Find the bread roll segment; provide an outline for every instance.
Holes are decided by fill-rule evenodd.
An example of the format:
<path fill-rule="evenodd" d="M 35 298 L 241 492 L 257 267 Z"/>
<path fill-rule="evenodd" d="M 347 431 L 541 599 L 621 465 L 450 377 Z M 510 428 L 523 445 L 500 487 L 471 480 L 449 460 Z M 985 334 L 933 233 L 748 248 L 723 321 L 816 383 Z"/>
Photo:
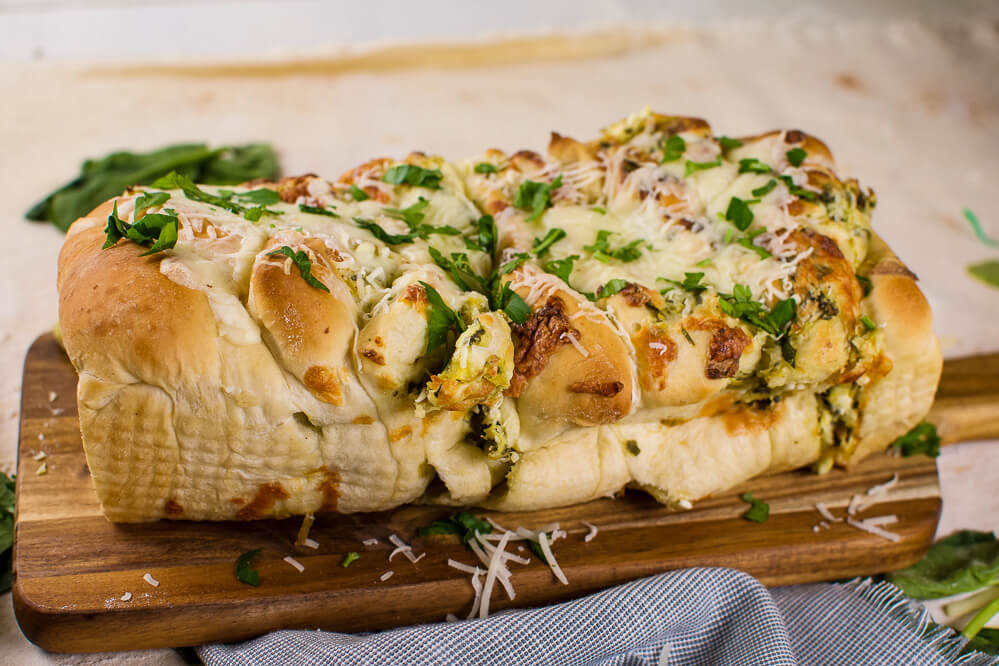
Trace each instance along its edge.
<path fill-rule="evenodd" d="M 308 513 L 379 511 L 414 502 L 520 511 L 575 504 L 636 487 L 677 508 L 760 475 L 813 464 L 819 472 L 882 450 L 927 413 L 943 366 L 927 303 L 913 276 L 869 226 L 874 193 L 836 175 L 832 154 L 820 140 L 796 130 L 720 140 L 705 121 L 644 111 L 611 126 L 595 141 L 581 142 L 553 132 L 547 153 L 487 151 L 481 158 L 454 163 L 423 154 L 369 161 L 331 182 L 311 175 L 233 188 L 135 187 L 73 223 L 59 258 L 60 321 L 66 351 L 79 374 L 78 403 L 86 457 L 106 516 L 112 521 L 260 519 Z M 141 211 L 175 217 L 179 236 L 173 248 L 155 253 L 126 238 L 103 249 L 110 214 L 134 224 L 137 200 L 148 192 L 166 192 L 166 201 Z"/>

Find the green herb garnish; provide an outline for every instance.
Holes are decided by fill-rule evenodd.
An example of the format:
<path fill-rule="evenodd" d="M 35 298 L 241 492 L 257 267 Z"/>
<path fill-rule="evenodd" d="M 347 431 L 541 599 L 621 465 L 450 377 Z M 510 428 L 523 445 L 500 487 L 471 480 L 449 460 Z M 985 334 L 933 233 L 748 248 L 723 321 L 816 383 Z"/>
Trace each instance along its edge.
<path fill-rule="evenodd" d="M 791 165 L 795 167 L 800 167 L 807 155 L 807 151 L 799 147 L 796 147 L 786 152 L 786 158 Z"/>
<path fill-rule="evenodd" d="M 362 189 L 356 185 L 352 184 L 349 188 L 349 192 L 356 203 L 357 202 L 361 202 L 370 199 L 370 196 Z"/>
<path fill-rule="evenodd" d="M 597 300 L 609 297 L 618 293 L 624 289 L 630 284 L 629 281 L 622 279 L 611 279 L 598 289 L 595 299 L 590 300 Z"/>
<path fill-rule="evenodd" d="M 861 315 L 860 320 L 867 331 L 874 331 L 877 327 L 875 323 L 866 315 Z"/>
<path fill-rule="evenodd" d="M 489 215 L 484 215 L 476 221 L 477 230 L 477 236 L 470 239 L 466 239 L 466 243 L 471 242 L 470 247 L 486 253 L 491 256 L 495 253 L 496 245 L 499 234 L 493 218 Z"/>
<path fill-rule="evenodd" d="M 356 552 L 352 551 L 347 553 L 342 561 L 340 566 L 344 568 L 349 567 L 352 563 L 360 558 L 360 555 Z"/>
<path fill-rule="evenodd" d="M 333 211 L 326 208 L 309 206 L 303 204 L 299 204 L 299 210 L 302 212 L 316 215 L 320 215 L 335 218 L 341 217 Z"/>
<path fill-rule="evenodd" d="M 740 499 L 745 502 L 751 504 L 750 508 L 746 512 L 742 514 L 743 518 L 749 521 L 757 523 L 763 523 L 767 521 L 769 517 L 770 508 L 768 503 L 762 500 L 755 498 L 750 491 L 741 495 Z"/>
<path fill-rule="evenodd" d="M 540 257 L 547 253 L 547 252 L 552 245 L 563 238 L 567 235 L 563 229 L 557 228 L 553 228 L 548 231 L 542 239 L 535 238 L 532 244 L 532 252 L 538 257 Z"/>
<path fill-rule="evenodd" d="M 235 565 L 235 576 L 239 581 L 252 586 L 259 586 L 259 572 L 251 566 L 251 561 L 261 553 L 262 549 L 258 548 L 253 550 L 248 551 L 239 556 Z"/>
<path fill-rule="evenodd" d="M 465 253 L 452 253 L 450 259 L 446 257 L 433 246 L 427 248 L 431 257 L 440 268 L 464 291 L 479 291 L 483 293 L 488 293 L 488 289 L 482 279 L 473 270 Z"/>
<path fill-rule="evenodd" d="M 404 209 L 385 207 L 382 212 L 390 218 L 397 219 L 404 221 L 410 228 L 415 230 L 425 217 L 424 211 L 429 205 L 429 201 L 420 195 L 417 202 Z"/>
<path fill-rule="evenodd" d="M 754 215 L 747 202 L 737 197 L 732 196 L 730 200 L 728 207 L 725 214 L 725 219 L 732 222 L 739 231 L 745 231 L 753 223 Z"/>
<path fill-rule="evenodd" d="M 968 273 L 986 284 L 999 289 L 999 261 L 993 260 L 987 260 L 976 264 L 970 264 L 967 268 Z"/>
<path fill-rule="evenodd" d="M 175 145 L 145 153 L 115 152 L 103 158 L 84 162 L 77 178 L 50 194 L 25 213 L 28 219 L 36 221 L 50 221 L 64 232 L 74 220 L 88 213 L 101 203 L 135 185 L 148 185 L 160 177 L 174 171 L 184 174 L 190 180 L 207 184 L 232 185 L 258 178 L 273 179 L 279 176 L 277 157 L 273 149 L 267 144 L 259 144 L 211 149 L 201 143 Z"/>
<path fill-rule="evenodd" d="M 412 164 L 400 164 L 389 168 L 383 176 L 381 181 L 395 185 L 403 184 L 435 190 L 441 189 L 440 185 L 443 175 L 439 169 L 426 169 Z"/>
<path fill-rule="evenodd" d="M 678 135 L 673 135 L 660 142 L 663 152 L 662 163 L 674 162 L 680 159 L 686 150 L 686 143 L 684 139 Z"/>
<path fill-rule="evenodd" d="M 716 137 L 720 145 L 721 149 L 725 152 L 743 146 L 744 142 L 725 136 Z"/>
<path fill-rule="evenodd" d="M 521 296 L 512 290 L 509 283 L 505 283 L 499 291 L 491 304 L 491 306 L 502 311 L 516 324 L 524 324 L 531 314 L 531 308 Z"/>
<path fill-rule="evenodd" d="M 892 444 L 892 448 L 898 450 L 905 457 L 921 454 L 936 458 L 940 455 L 941 440 L 934 425 L 925 421 L 913 427 L 910 431 L 896 439 Z"/>
<path fill-rule="evenodd" d="M 562 186 L 562 176 L 560 175 L 550 183 L 544 183 L 526 180 L 521 183 L 514 198 L 514 206 L 519 209 L 532 211 L 530 215 L 525 219 L 529 222 L 533 222 L 540 218 L 546 209 L 551 206 L 551 192 Z"/>
<path fill-rule="evenodd" d="M 607 213 L 606 209 L 602 207 L 596 206 L 595 206 L 591 208 L 592 211 L 602 215 L 606 215 Z"/>
<path fill-rule="evenodd" d="M 353 220 L 358 226 L 370 232 L 374 237 L 383 242 L 390 245 L 395 245 L 412 243 L 416 236 L 413 232 L 406 234 L 392 234 L 384 230 L 381 226 L 369 219 L 354 217 Z"/>
<path fill-rule="evenodd" d="M 147 214 L 131 224 L 119 218 L 117 208 L 117 201 L 115 201 L 112 212 L 109 216 L 105 227 L 106 239 L 101 249 L 107 249 L 114 246 L 121 238 L 127 238 L 140 245 L 150 245 L 149 250 L 139 255 L 146 256 L 174 247 L 178 238 L 178 219 L 172 210 L 168 209 L 162 213 Z"/>
<path fill-rule="evenodd" d="M 999 575 L 999 543 L 993 533 L 966 530 L 954 533 L 933 545 L 921 561 L 910 567 L 888 574 L 886 578 L 908 595 L 917 599 L 934 599 L 974 591 L 996 580 Z"/>
<path fill-rule="evenodd" d="M 480 174 L 493 174 L 498 172 L 498 168 L 493 164 L 485 162 L 475 164 L 474 172 Z"/>
<path fill-rule="evenodd" d="M 551 260 L 544 263 L 542 268 L 549 273 L 555 275 L 568 285 L 570 276 L 574 266 L 574 262 L 581 257 L 575 254 L 558 260 Z"/>
<path fill-rule="evenodd" d="M 855 276 L 862 289 L 863 296 L 866 297 L 869 295 L 872 289 L 872 282 L 868 277 L 857 274 Z"/>
<path fill-rule="evenodd" d="M 329 288 L 311 274 L 312 264 L 307 253 L 301 250 L 295 252 L 290 246 L 283 246 L 277 250 L 268 253 L 267 256 L 283 255 L 291 259 L 293 263 L 298 269 L 303 280 L 310 286 L 329 293 Z"/>
<path fill-rule="evenodd" d="M 658 280 L 669 283 L 687 291 L 693 293 L 697 293 L 706 290 L 708 286 L 700 283 L 704 276 L 704 272 L 685 272 L 683 281 L 678 281 L 660 277 Z M 665 290 L 671 289 L 671 286 Z"/>
<path fill-rule="evenodd" d="M 764 185 L 758 188 L 753 189 L 751 193 L 753 197 L 763 197 L 774 189 L 777 185 L 776 179 L 771 179 Z"/>
<path fill-rule="evenodd" d="M 438 292 L 432 286 L 422 281 L 418 283 L 424 288 L 428 303 L 427 314 L 428 324 L 426 353 L 429 354 L 438 348 L 447 344 L 448 334 L 451 329 L 455 328 L 460 332 L 465 329 L 464 320 L 448 306 Z"/>
<path fill-rule="evenodd" d="M 789 326 L 796 313 L 796 302 L 792 299 L 786 299 L 778 302 L 769 312 L 762 303 L 753 300 L 751 292 L 748 286 L 741 284 L 736 284 L 732 295 L 719 294 L 720 298 L 719 304 L 721 309 L 725 314 L 740 319 L 765 331 L 775 338 L 779 338 L 786 334 Z"/>
<path fill-rule="evenodd" d="M 634 240 L 619 248 L 611 249 L 609 245 L 609 239 L 613 232 L 606 230 L 599 230 L 593 245 L 586 245 L 583 249 L 592 254 L 593 258 L 605 263 L 613 259 L 624 262 L 631 262 L 641 258 L 641 251 L 640 246 L 644 245 L 651 250 L 651 245 L 642 239 Z"/>
<path fill-rule="evenodd" d="M 170 196 L 168 192 L 146 192 L 136 198 L 134 208 L 134 216 L 137 220 L 143 211 L 149 208 L 159 206 L 169 200 Z"/>
<path fill-rule="evenodd" d="M 739 166 L 738 173 L 741 174 L 746 173 L 767 174 L 772 171 L 771 167 L 756 158 L 744 158 L 739 161 Z"/>
<path fill-rule="evenodd" d="M 722 161 L 720 156 L 716 160 L 709 162 L 695 162 L 687 160 L 685 164 L 685 178 L 690 176 L 696 172 L 721 166 Z"/>
<path fill-rule="evenodd" d="M 776 177 L 788 187 L 789 193 L 802 199 L 809 201 L 816 201 L 818 197 L 816 193 L 798 186 L 794 184 L 792 177 L 788 175 L 780 175 Z"/>
<path fill-rule="evenodd" d="M 10 590 L 12 583 L 12 549 L 14 534 L 15 497 L 15 475 L 8 476 L 0 471 L 0 594 Z"/>
<path fill-rule="evenodd" d="M 468 511 L 462 511 L 451 515 L 447 520 L 435 520 L 429 526 L 418 529 L 417 534 L 422 537 L 443 534 L 451 534 L 462 535 L 462 543 L 467 543 L 480 534 L 489 534 L 493 531 L 491 524 L 486 521 L 480 519 Z"/>
<path fill-rule="evenodd" d="M 752 237 L 744 237 L 737 240 L 736 243 L 737 244 L 756 253 L 763 259 L 771 257 L 773 255 L 767 249 L 757 245 L 753 242 Z"/>

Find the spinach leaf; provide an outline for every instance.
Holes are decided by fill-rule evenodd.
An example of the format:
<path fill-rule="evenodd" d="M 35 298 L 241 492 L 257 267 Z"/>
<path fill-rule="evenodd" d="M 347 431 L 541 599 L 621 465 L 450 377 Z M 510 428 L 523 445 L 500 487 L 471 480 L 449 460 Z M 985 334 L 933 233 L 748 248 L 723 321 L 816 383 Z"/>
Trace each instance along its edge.
<path fill-rule="evenodd" d="M 426 354 L 428 354 L 447 344 L 448 334 L 452 328 L 456 328 L 459 332 L 465 329 L 464 321 L 445 302 L 438 292 L 432 286 L 422 281 L 418 283 L 424 288 L 428 303 L 427 314 L 428 322 Z"/>
<path fill-rule="evenodd" d="M 935 458 L 940 455 L 941 440 L 934 425 L 925 421 L 916 425 L 907 433 L 899 437 L 893 442 L 892 447 L 900 451 L 904 457 L 922 454 Z"/>
<path fill-rule="evenodd" d="M 944 597 L 979 589 L 999 576 L 999 543 L 993 533 L 964 530 L 955 533 L 934 544 L 923 558 L 913 566 L 888 574 L 886 578 L 910 596 L 917 599 L 928 599 Z"/>
<path fill-rule="evenodd" d="M 261 553 L 262 549 L 257 548 L 244 553 L 237 559 L 235 567 L 235 574 L 237 579 L 242 582 L 252 586 L 259 586 L 259 572 L 251 566 L 251 561 Z"/>
<path fill-rule="evenodd" d="M 770 508 L 768 503 L 762 500 L 755 498 L 750 491 L 741 495 L 739 499 L 752 505 L 742 516 L 746 520 L 757 523 L 765 523 L 769 518 L 769 514 Z"/>
<path fill-rule="evenodd" d="M 558 175 L 551 183 L 544 183 L 526 180 L 521 183 L 514 197 L 514 206 L 519 209 L 531 211 L 530 215 L 525 219 L 529 222 L 533 222 L 540 218 L 546 209 L 551 206 L 551 192 L 562 186 L 562 176 Z"/>
<path fill-rule="evenodd" d="M 121 238 L 127 238 L 140 245 L 149 245 L 150 249 L 139 256 L 147 256 L 174 247 L 178 238 L 178 219 L 172 210 L 166 209 L 163 213 L 147 214 L 131 224 L 119 217 L 117 209 L 117 202 L 115 202 L 105 228 L 106 240 L 101 249 L 107 249 L 114 246 Z"/>
<path fill-rule="evenodd" d="M 88 213 L 101 203 L 135 185 L 146 185 L 175 170 L 195 182 L 222 185 L 232 185 L 258 178 L 273 179 L 279 176 L 277 157 L 272 147 L 266 144 L 252 144 L 244 146 L 210 149 L 203 143 L 174 145 L 144 153 L 126 151 L 114 152 L 102 158 L 84 161 L 77 177 L 36 204 L 26 214 L 27 219 L 35 221 L 50 221 L 65 232 L 74 220 Z"/>

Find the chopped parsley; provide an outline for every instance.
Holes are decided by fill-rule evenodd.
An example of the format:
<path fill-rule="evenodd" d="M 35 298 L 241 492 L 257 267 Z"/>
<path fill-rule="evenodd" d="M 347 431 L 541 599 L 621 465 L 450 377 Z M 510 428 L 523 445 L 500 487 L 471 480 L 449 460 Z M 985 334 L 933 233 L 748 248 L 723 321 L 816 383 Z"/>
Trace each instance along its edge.
<path fill-rule="evenodd" d="M 466 246 L 470 249 L 477 250 L 485 253 L 491 255 L 495 253 L 496 245 L 499 234 L 494 219 L 489 215 L 483 215 L 476 221 L 477 233 L 475 236 L 465 238 Z"/>
<path fill-rule="evenodd" d="M 725 136 L 716 137 L 720 145 L 721 149 L 725 152 L 737 148 L 741 147 L 745 144 L 741 141 Z"/>
<path fill-rule="evenodd" d="M 754 215 L 747 202 L 737 197 L 732 196 L 730 200 L 729 204 L 725 213 L 725 219 L 732 222 L 741 232 L 747 230 L 753 221 Z"/>
<path fill-rule="evenodd" d="M 743 284 L 736 284 L 732 295 L 719 294 L 720 298 L 720 307 L 723 313 L 742 320 L 763 330 L 778 339 L 785 335 L 796 314 L 796 303 L 792 298 L 779 301 L 769 312 L 763 304 L 753 299 L 750 288 Z"/>
<path fill-rule="evenodd" d="M 381 226 L 369 219 L 354 217 L 353 220 L 358 226 L 370 232 L 374 237 L 383 242 L 390 245 L 395 245 L 412 243 L 417 234 L 411 232 L 407 234 L 392 234 L 384 230 Z"/>
<path fill-rule="evenodd" d="M 309 206 L 303 204 L 299 204 L 299 211 L 310 214 L 326 216 L 336 218 L 341 217 L 333 211 L 326 208 Z"/>
<path fill-rule="evenodd" d="M 748 236 L 737 239 L 735 243 L 752 251 L 759 255 L 762 260 L 770 257 L 773 255 L 767 249 L 755 244 L 753 241 L 754 236 Z"/>
<path fill-rule="evenodd" d="M 892 447 L 900 452 L 905 457 L 921 454 L 936 458 L 940 455 L 941 440 L 934 425 L 928 422 L 924 421 L 914 427 L 907 433 L 899 437 L 893 442 Z"/>
<path fill-rule="evenodd" d="M 474 172 L 480 174 L 493 174 L 498 172 L 498 168 L 493 164 L 487 162 L 483 162 L 475 165 Z"/>
<path fill-rule="evenodd" d="M 563 229 L 557 228 L 551 228 L 542 239 L 535 238 L 532 244 L 532 251 L 538 258 L 547 253 L 550 247 L 567 235 Z"/>
<path fill-rule="evenodd" d="M 744 158 L 739 161 L 739 166 L 738 173 L 741 174 L 746 173 L 767 174 L 772 171 L 771 167 L 756 158 Z"/>
<path fill-rule="evenodd" d="M 786 158 L 791 165 L 795 167 L 800 167 L 807 155 L 807 151 L 799 147 L 796 147 L 786 152 Z"/>
<path fill-rule="evenodd" d="M 520 185 L 514 197 L 514 206 L 522 210 L 531 211 L 530 215 L 526 218 L 528 222 L 533 222 L 540 218 L 546 209 L 551 206 L 551 192 L 562 186 L 562 176 L 560 175 L 550 183 L 544 183 L 528 180 L 524 180 Z"/>
<path fill-rule="evenodd" d="M 574 254 L 562 259 L 546 261 L 543 265 L 543 269 L 549 273 L 555 275 L 568 285 L 570 276 L 574 266 L 574 262 L 580 258 L 579 255 Z"/>
<path fill-rule="evenodd" d="M 618 293 L 624 289 L 630 284 L 629 281 L 622 279 L 611 279 L 599 288 L 596 295 L 596 299 L 590 299 L 593 300 L 597 300 L 609 297 Z"/>
<path fill-rule="evenodd" d="M 863 324 L 867 331 L 874 331 L 877 327 L 875 323 L 866 315 L 862 315 L 860 318 L 861 323 Z"/>
<path fill-rule="evenodd" d="M 770 508 L 768 503 L 762 500 L 755 498 L 750 491 L 739 496 L 741 500 L 752 505 L 742 516 L 746 520 L 757 523 L 765 523 L 769 518 Z"/>
<path fill-rule="evenodd" d="M 606 209 L 602 207 L 595 206 L 591 208 L 592 211 L 602 215 L 606 215 L 607 213 Z"/>
<path fill-rule="evenodd" d="M 868 277 L 856 274 L 856 278 L 862 289 L 864 297 L 868 296 L 872 289 L 872 282 Z"/>
<path fill-rule="evenodd" d="M 502 311 L 516 324 L 524 324 L 531 314 L 531 308 L 521 296 L 512 290 L 509 283 L 505 283 L 499 291 L 491 305 L 496 308 Z"/>
<path fill-rule="evenodd" d="M 277 250 L 269 252 L 267 256 L 283 255 L 291 259 L 293 263 L 298 269 L 303 280 L 309 285 L 313 287 L 329 293 L 329 288 L 311 274 L 312 264 L 307 253 L 301 250 L 295 252 L 290 246 L 283 246 Z"/>
<path fill-rule="evenodd" d="M 448 334 L 452 328 L 456 328 L 459 332 L 465 330 L 465 325 L 461 317 L 448 306 L 438 292 L 432 286 L 422 281 L 418 282 L 424 289 L 428 302 L 427 315 L 428 323 L 426 353 L 428 354 L 447 344 Z"/>
<path fill-rule="evenodd" d="M 593 245 L 585 245 L 583 249 L 592 254 L 593 258 L 605 263 L 613 259 L 627 263 L 641 258 L 641 248 L 643 244 L 651 250 L 651 245 L 642 239 L 634 240 L 619 248 L 611 249 L 609 245 L 609 238 L 613 232 L 606 230 L 599 230 Z"/>
<path fill-rule="evenodd" d="M 428 526 L 419 528 L 417 532 L 418 536 L 422 537 L 445 534 L 461 535 L 463 543 L 468 543 L 479 534 L 489 534 L 493 531 L 491 524 L 486 521 L 480 519 L 468 511 L 461 511 L 444 520 L 435 520 Z"/>
<path fill-rule="evenodd" d="M 688 159 L 685 164 L 685 172 L 684 177 L 689 177 L 696 172 L 710 169 L 721 166 L 722 161 L 720 156 L 716 160 L 709 162 L 694 162 Z"/>
<path fill-rule="evenodd" d="M 345 568 L 349 567 L 352 563 L 360 558 L 360 555 L 356 552 L 352 551 L 347 553 L 341 563 L 341 567 Z"/>
<path fill-rule="evenodd" d="M 776 179 L 770 179 L 766 184 L 760 187 L 753 189 L 751 193 L 753 197 L 763 197 L 774 189 L 777 185 Z"/>
<path fill-rule="evenodd" d="M 673 135 L 660 142 L 663 153 L 662 163 L 674 162 L 680 159 L 686 150 L 686 143 L 684 139 L 678 135 Z"/>
<path fill-rule="evenodd" d="M 665 278 L 658 278 L 659 281 L 666 282 L 692 293 L 696 293 L 707 289 L 707 285 L 700 283 L 704 276 L 704 272 L 685 272 L 683 281 L 672 280 Z M 672 289 L 672 287 L 668 287 L 665 291 Z"/>
<path fill-rule="evenodd" d="M 518 269 L 531 257 L 530 253 L 522 252 L 515 255 L 509 260 L 499 266 L 498 273 L 500 275 L 505 275 Z"/>
<path fill-rule="evenodd" d="M 281 200 L 279 193 L 275 190 L 268 188 L 260 188 L 250 191 L 238 193 L 231 190 L 223 189 L 219 189 L 219 195 L 223 198 L 227 200 L 235 199 L 242 202 L 263 206 L 279 203 Z"/>
<path fill-rule="evenodd" d="M 258 548 L 244 553 L 237 558 L 235 566 L 235 576 L 239 581 L 252 586 L 259 586 L 259 572 L 251 566 L 251 561 L 261 553 L 262 549 Z"/>
<path fill-rule="evenodd" d="M 404 221 L 410 228 L 415 230 L 418 224 L 421 223 L 425 216 L 424 210 L 429 206 L 429 201 L 425 198 L 420 196 L 417 202 L 404 209 L 385 207 L 382 212 L 390 218 L 397 219 Z"/>
<path fill-rule="evenodd" d="M 15 488 L 16 480 L 14 475 L 8 476 L 0 471 L 0 594 L 10 590 L 12 582 L 12 551 L 14 532 L 15 498 Z"/>
<path fill-rule="evenodd" d="M 637 456 L 642 452 L 636 440 L 632 439 L 628 439 L 625 443 L 626 448 L 629 453 L 634 456 Z"/>
<path fill-rule="evenodd" d="M 452 253 L 450 260 L 434 247 L 430 246 L 426 249 L 436 264 L 464 291 L 479 291 L 484 292 L 488 291 L 482 280 L 473 270 L 465 253 L 461 252 Z"/>
<path fill-rule="evenodd" d="M 114 246 L 121 238 L 126 238 L 140 245 L 148 245 L 150 249 L 139 256 L 146 256 L 175 247 L 178 237 L 178 219 L 173 210 L 167 209 L 162 213 L 147 214 L 130 224 L 118 216 L 117 201 L 115 201 L 112 213 L 109 215 L 105 229 L 106 239 L 101 249 L 107 249 Z"/>
<path fill-rule="evenodd" d="M 352 184 L 349 189 L 349 193 L 350 193 L 355 202 L 361 202 L 370 199 L 370 196 L 362 189 L 356 185 Z"/>
<path fill-rule="evenodd" d="M 433 190 L 441 189 L 440 185 L 443 175 L 439 169 L 429 169 L 409 164 L 400 164 L 389 168 L 383 176 L 381 181 L 395 185 L 405 184 L 416 187 L 422 187 Z"/>
<path fill-rule="evenodd" d="M 170 197 L 169 193 L 165 192 L 147 192 L 136 198 L 134 208 L 134 217 L 138 219 L 141 213 L 148 208 L 159 206 L 166 202 Z"/>
<path fill-rule="evenodd" d="M 818 197 L 816 193 L 801 187 L 795 184 L 791 176 L 787 175 L 780 175 L 776 178 L 782 181 L 787 187 L 790 193 L 791 194 L 807 201 L 816 201 Z"/>

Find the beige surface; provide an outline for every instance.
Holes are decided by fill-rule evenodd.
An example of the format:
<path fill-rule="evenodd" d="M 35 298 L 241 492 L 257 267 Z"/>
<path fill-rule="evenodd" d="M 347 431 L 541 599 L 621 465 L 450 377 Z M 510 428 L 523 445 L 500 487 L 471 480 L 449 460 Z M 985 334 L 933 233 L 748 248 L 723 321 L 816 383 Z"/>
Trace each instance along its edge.
<path fill-rule="evenodd" d="M 662 111 L 706 116 L 717 131 L 736 135 L 773 127 L 799 127 L 828 141 L 841 168 L 877 190 L 879 201 L 873 225 L 919 276 L 936 314 L 935 326 L 948 356 L 998 349 L 999 293 L 965 277 L 963 265 L 996 254 L 978 243 L 959 214 L 963 206 L 975 210 L 991 235 L 999 237 L 999 150 L 999 35 L 993 23 L 970 23 L 940 32 L 915 23 L 829 28 L 741 26 L 679 36 L 664 46 L 612 58 L 485 69 L 242 79 L 117 78 L 78 74 L 51 66 L 6 66 L 0 74 L 0 89 L 6 102 L 0 114 L 0 222 L 9 250 L 0 267 L 0 280 L 6 287 L 0 311 L 0 460 L 11 463 L 16 439 L 16 410 L 23 353 L 32 339 L 56 320 L 55 259 L 62 237 L 54 228 L 25 223 L 20 216 L 38 197 L 71 176 L 82 159 L 118 147 L 149 148 L 165 142 L 203 138 L 217 142 L 269 139 L 280 148 L 286 172 L 314 171 L 332 175 L 374 154 L 404 155 L 412 147 L 451 155 L 472 154 L 486 136 L 505 149 L 542 146 L 547 137 L 536 128 L 557 126 L 576 136 L 645 104 Z M 999 528 L 999 506 L 992 490 L 999 475 L 999 446 L 964 446 L 945 452 L 940 462 L 945 502 L 942 533 L 958 527 Z M 18 663 L 45 662 L 37 649 L 11 641 L 2 656 Z M 8 615 L 1 624 L 4 638 L 17 635 Z M 172 654 L 145 655 L 158 661 Z"/>

